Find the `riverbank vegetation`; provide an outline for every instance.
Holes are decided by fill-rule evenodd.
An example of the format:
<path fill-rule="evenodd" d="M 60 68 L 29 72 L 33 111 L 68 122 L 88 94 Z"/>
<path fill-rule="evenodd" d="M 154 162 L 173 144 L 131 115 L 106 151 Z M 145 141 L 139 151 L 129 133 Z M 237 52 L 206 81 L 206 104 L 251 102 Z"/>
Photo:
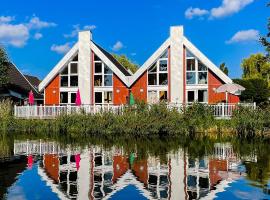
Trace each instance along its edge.
<path fill-rule="evenodd" d="M 212 109 L 207 105 L 195 103 L 191 106 L 184 109 L 180 112 L 175 109 L 168 109 L 165 104 L 152 105 L 150 110 L 148 105 L 143 103 L 139 103 L 132 107 L 127 107 L 120 115 L 109 112 L 94 114 L 83 114 L 63 115 L 55 119 L 49 119 L 45 120 L 37 119 L 18 119 L 13 117 L 11 103 L 7 101 L 3 101 L 0 105 L 0 126 L 2 131 L 8 132 L 13 131 L 32 134 L 57 135 L 67 135 L 71 137 L 103 136 L 113 138 L 124 137 L 128 138 L 145 137 L 154 137 L 173 136 L 178 137 L 187 136 L 192 137 L 209 135 L 207 136 L 215 137 L 219 135 L 226 136 L 246 138 L 263 137 L 268 137 L 268 130 L 270 127 L 270 120 L 269 118 L 270 108 L 268 107 L 253 109 L 243 107 L 239 107 L 234 113 L 231 119 L 216 119 L 213 115 Z"/>

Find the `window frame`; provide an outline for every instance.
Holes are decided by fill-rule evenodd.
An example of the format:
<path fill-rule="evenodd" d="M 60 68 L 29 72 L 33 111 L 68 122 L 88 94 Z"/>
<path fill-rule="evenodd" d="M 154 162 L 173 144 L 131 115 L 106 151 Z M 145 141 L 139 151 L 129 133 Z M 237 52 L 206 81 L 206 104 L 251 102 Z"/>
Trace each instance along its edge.
<path fill-rule="evenodd" d="M 63 88 L 77 88 L 79 85 L 79 72 L 78 61 L 72 61 L 68 63 L 63 70 L 59 73 L 60 79 L 60 87 Z M 78 79 L 78 83 L 77 86 L 71 86 L 71 77 L 76 77 L 76 75 Z M 68 85 L 66 86 L 62 86 L 61 81 L 61 77 L 68 77 Z M 76 64 L 77 66 L 77 73 L 71 73 L 71 66 L 72 64 Z M 62 74 L 62 73 L 66 68 L 67 66 L 68 70 L 68 73 L 66 74 Z"/>
<path fill-rule="evenodd" d="M 94 87 L 99 88 L 103 87 L 105 88 L 109 88 L 113 87 L 113 74 L 114 74 L 112 70 L 111 70 L 109 66 L 108 66 L 103 62 L 101 60 L 97 60 L 97 62 L 95 59 L 94 64 L 94 71 L 93 69 L 94 73 L 93 75 L 94 81 Z M 111 82 L 112 84 L 108 86 L 105 85 L 105 76 L 111 76 Z M 95 85 L 95 76 L 101 76 L 101 86 Z M 96 73 L 96 69 L 95 67 L 96 63 L 100 63 L 101 65 L 101 72 Z M 106 67 L 112 72 L 110 73 L 105 73 L 105 67 Z"/>
<path fill-rule="evenodd" d="M 59 102 L 60 106 L 67 105 L 75 105 L 75 101 L 74 103 L 71 103 L 71 95 L 74 94 L 76 95 L 76 92 L 74 91 L 60 91 L 59 94 Z M 67 93 L 68 95 L 68 102 L 66 103 L 62 103 L 61 100 L 61 93 Z"/>
<path fill-rule="evenodd" d="M 207 66 L 202 63 L 197 57 L 193 56 L 189 56 L 189 57 L 186 57 L 185 75 L 186 81 L 185 80 L 186 84 L 186 85 L 190 86 L 195 85 L 204 85 L 202 86 L 208 85 L 208 76 L 209 72 L 207 71 L 209 71 Z M 188 83 L 187 80 L 188 82 L 187 75 L 189 73 L 195 73 L 195 83 Z M 195 61 L 195 70 L 188 70 L 188 60 L 192 60 L 194 59 Z M 206 83 L 199 83 L 199 74 L 202 73 L 206 73 Z M 205 66 L 206 68 L 206 70 L 199 70 L 199 62 Z M 190 53 L 186 52 L 186 56 L 188 56 L 188 55 Z"/>
<path fill-rule="evenodd" d="M 168 85 L 169 79 L 168 81 L 169 75 L 168 77 L 169 69 L 168 71 L 169 66 L 168 57 L 166 58 L 160 58 L 155 61 L 147 71 L 147 85 L 150 86 L 168 86 Z M 149 82 L 149 73 L 150 75 L 152 74 L 156 76 L 156 85 L 150 85 Z M 160 84 L 160 74 L 167 74 L 167 84 Z M 166 61 L 167 63 L 167 70 L 165 71 L 161 71 L 160 68 L 160 62 L 162 61 Z M 149 71 L 155 66 L 156 66 L 156 71 L 154 72 Z M 166 53 L 164 52 L 162 55 L 163 55 Z"/>
<path fill-rule="evenodd" d="M 93 96 L 94 104 L 95 105 L 113 105 L 113 99 L 114 93 L 113 95 L 113 90 L 95 90 L 94 93 L 94 98 Z M 110 92 L 111 94 L 111 100 L 112 98 L 111 103 L 105 103 L 105 94 L 106 92 Z M 100 103 L 96 103 L 96 100 L 95 93 L 101 93 L 102 95 L 102 102 Z"/>
<path fill-rule="evenodd" d="M 187 89 L 186 92 L 186 102 L 188 103 L 192 103 L 196 102 L 201 103 L 208 103 L 209 99 L 209 90 L 206 88 L 200 88 L 196 89 Z M 206 91 L 207 93 L 207 97 L 206 101 L 200 102 L 198 101 L 199 91 Z M 188 98 L 188 92 L 190 92 L 190 91 L 194 92 L 194 101 L 189 101 Z"/>

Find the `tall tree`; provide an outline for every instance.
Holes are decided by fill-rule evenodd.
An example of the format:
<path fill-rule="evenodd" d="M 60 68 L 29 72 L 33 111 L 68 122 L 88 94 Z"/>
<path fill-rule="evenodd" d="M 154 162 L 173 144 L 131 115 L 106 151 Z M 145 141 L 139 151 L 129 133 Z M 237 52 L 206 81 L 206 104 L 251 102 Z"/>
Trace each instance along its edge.
<path fill-rule="evenodd" d="M 4 48 L 2 47 L 0 47 L 0 86 L 2 86 L 8 83 L 8 63 L 9 61 L 6 53 Z"/>
<path fill-rule="evenodd" d="M 114 58 L 128 70 L 129 70 L 133 73 L 135 73 L 137 71 L 138 67 L 138 65 L 134 63 L 125 55 L 121 55 L 113 54 Z"/>
<path fill-rule="evenodd" d="M 242 92 L 240 96 L 240 100 L 243 101 L 251 102 L 255 102 L 259 104 L 262 103 L 267 102 L 270 96 L 270 89 L 269 89 L 267 81 L 261 78 L 252 78 L 250 79 L 234 79 L 233 81 L 245 87 L 245 91 Z"/>
<path fill-rule="evenodd" d="M 223 71 L 227 76 L 229 72 L 229 71 L 224 61 L 222 64 L 221 63 L 219 67 L 221 71 Z"/>
<path fill-rule="evenodd" d="M 266 36 L 260 38 L 261 45 L 262 44 L 265 48 L 267 53 L 266 56 L 269 62 L 270 60 L 270 18 L 269 16 L 267 26 L 268 32 Z M 270 7 L 270 1 L 267 6 Z"/>
<path fill-rule="evenodd" d="M 259 53 L 257 54 L 253 54 L 248 58 L 244 59 L 241 64 L 242 70 L 243 68 L 243 73 L 242 78 L 245 79 L 260 78 L 266 80 L 270 87 L 270 63 L 266 57 L 263 54 Z"/>

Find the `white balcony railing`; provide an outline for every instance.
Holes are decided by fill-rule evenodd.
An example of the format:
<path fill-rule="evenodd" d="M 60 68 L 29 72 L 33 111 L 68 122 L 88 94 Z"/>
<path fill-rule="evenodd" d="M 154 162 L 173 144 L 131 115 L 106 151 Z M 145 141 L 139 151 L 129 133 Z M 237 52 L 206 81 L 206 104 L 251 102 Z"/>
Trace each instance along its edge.
<path fill-rule="evenodd" d="M 24 118 L 28 119 L 32 118 L 43 119 L 47 119 L 54 118 L 61 115 L 76 114 L 76 113 L 95 114 L 103 112 L 111 112 L 117 114 L 122 114 L 124 107 L 123 105 L 118 106 L 109 104 L 104 104 L 102 105 L 91 105 L 73 106 L 74 105 L 59 106 L 14 106 L 14 113 L 15 117 L 20 118 Z M 256 103 L 234 104 L 230 104 L 222 103 L 220 104 L 209 104 L 208 106 L 213 109 L 213 115 L 218 118 L 230 118 L 235 110 L 240 106 L 248 107 L 252 109 L 256 108 Z M 189 106 L 193 104 L 168 104 L 168 109 L 176 109 L 180 112 L 182 112 L 184 108 Z"/>

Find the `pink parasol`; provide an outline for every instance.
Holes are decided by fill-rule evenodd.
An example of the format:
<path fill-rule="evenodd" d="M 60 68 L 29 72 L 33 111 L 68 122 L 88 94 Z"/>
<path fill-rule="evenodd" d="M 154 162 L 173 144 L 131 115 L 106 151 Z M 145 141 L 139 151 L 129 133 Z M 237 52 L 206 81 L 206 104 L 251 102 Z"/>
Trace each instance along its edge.
<path fill-rule="evenodd" d="M 78 155 L 75 155 L 75 159 L 76 165 L 77 170 L 79 170 L 80 166 L 80 162 L 81 158 L 80 159 L 80 154 L 76 154 Z"/>
<path fill-rule="evenodd" d="M 32 90 L 29 92 L 29 98 L 28 96 L 29 102 L 29 104 L 32 105 L 34 104 L 34 96 Z"/>
<path fill-rule="evenodd" d="M 28 155 L 27 159 L 27 163 L 28 169 L 31 169 L 33 165 L 34 160 L 32 155 Z"/>
<path fill-rule="evenodd" d="M 81 106 L 81 102 L 80 91 L 78 90 L 76 94 L 76 101 L 75 102 L 76 106 Z"/>

